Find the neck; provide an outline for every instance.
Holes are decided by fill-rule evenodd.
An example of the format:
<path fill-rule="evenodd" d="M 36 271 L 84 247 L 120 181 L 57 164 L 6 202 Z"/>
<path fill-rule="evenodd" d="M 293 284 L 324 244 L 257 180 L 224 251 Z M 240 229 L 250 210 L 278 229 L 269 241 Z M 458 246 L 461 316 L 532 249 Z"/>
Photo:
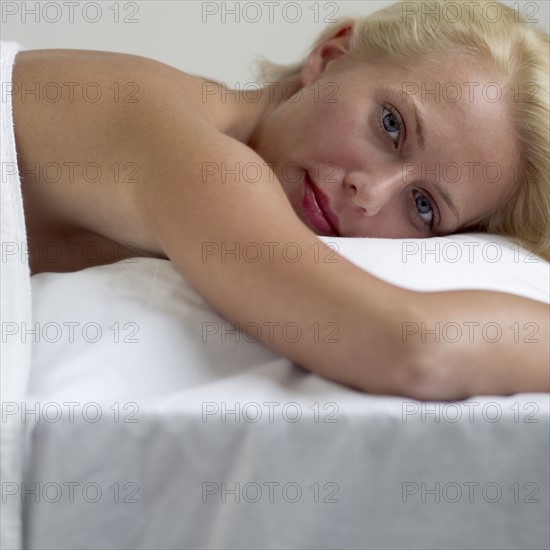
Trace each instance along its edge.
<path fill-rule="evenodd" d="M 302 86 L 298 77 L 292 76 L 274 83 L 269 83 L 263 88 L 248 86 L 247 90 L 233 91 L 227 91 L 227 108 L 229 113 L 228 126 L 225 133 L 255 150 L 255 138 L 263 123 L 279 105 L 300 90 Z"/>

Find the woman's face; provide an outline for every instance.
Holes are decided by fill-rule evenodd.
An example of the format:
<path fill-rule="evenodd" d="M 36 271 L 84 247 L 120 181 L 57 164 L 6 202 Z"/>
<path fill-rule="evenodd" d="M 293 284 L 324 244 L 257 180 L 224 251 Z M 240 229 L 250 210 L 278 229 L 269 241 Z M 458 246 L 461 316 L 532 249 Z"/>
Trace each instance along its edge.
<path fill-rule="evenodd" d="M 346 55 L 347 37 L 336 35 L 312 51 L 301 73 L 303 89 L 267 109 L 256 130 L 251 145 L 272 167 L 297 215 L 317 234 L 352 237 L 417 238 L 453 233 L 495 210 L 509 196 L 518 178 L 519 155 L 504 97 L 512 93 L 483 68 L 465 60 L 400 67 L 388 64 L 352 63 Z M 314 186 L 306 182 L 306 171 Z"/>

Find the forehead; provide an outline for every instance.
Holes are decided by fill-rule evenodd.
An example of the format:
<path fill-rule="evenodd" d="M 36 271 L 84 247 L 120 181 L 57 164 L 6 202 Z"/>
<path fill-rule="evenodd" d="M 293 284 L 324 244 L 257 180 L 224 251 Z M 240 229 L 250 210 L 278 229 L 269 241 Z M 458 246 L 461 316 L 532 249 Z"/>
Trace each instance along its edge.
<path fill-rule="evenodd" d="M 426 142 L 436 149 L 444 144 L 447 150 L 454 144 L 458 152 L 464 154 L 469 152 L 476 156 L 486 153 L 488 162 L 503 156 L 508 160 L 517 150 L 509 104 L 513 99 L 513 84 L 507 83 L 478 58 L 464 57 L 425 61 L 409 65 L 400 65 L 384 63 L 353 65 L 348 74 L 352 82 L 356 81 L 363 90 L 367 89 L 374 93 L 383 94 L 386 89 L 391 90 L 400 103 L 414 104 L 425 123 Z"/>
<path fill-rule="evenodd" d="M 457 145 L 457 152 L 470 153 L 474 156 L 488 154 L 487 161 L 494 161 L 503 156 L 508 159 L 515 150 L 509 104 L 511 97 L 509 85 L 492 71 L 475 60 L 463 58 L 445 63 L 422 63 L 414 67 L 388 67 L 390 74 L 386 74 L 388 80 L 400 88 L 402 103 L 412 99 L 428 125 L 426 129 L 426 138 L 432 137 L 433 144 Z"/>

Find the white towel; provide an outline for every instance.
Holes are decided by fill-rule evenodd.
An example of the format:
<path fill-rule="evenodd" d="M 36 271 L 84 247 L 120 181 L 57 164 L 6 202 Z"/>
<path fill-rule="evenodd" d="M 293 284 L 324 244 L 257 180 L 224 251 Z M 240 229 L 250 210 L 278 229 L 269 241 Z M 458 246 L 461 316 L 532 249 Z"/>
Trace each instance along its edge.
<path fill-rule="evenodd" d="M 2 98 L 0 107 L 1 151 L 0 177 L 1 183 L 1 215 L 0 219 L 1 249 L 0 276 L 1 288 L 0 315 L 2 335 L 0 362 L 0 396 L 2 408 L 0 470 L 2 490 L 0 548 L 5 549 L 18 549 L 22 547 L 21 499 L 20 494 L 23 464 L 24 424 L 20 414 L 10 414 L 16 408 L 20 411 L 26 395 L 30 366 L 32 338 L 27 338 L 24 344 L 20 335 L 22 328 L 32 326 L 30 272 L 26 253 L 27 239 L 20 181 L 18 170 L 12 109 L 12 70 L 16 53 L 23 48 L 18 43 L 2 41 L 0 45 L 0 77 Z M 18 489 L 17 497 L 6 495 L 14 489 Z"/>

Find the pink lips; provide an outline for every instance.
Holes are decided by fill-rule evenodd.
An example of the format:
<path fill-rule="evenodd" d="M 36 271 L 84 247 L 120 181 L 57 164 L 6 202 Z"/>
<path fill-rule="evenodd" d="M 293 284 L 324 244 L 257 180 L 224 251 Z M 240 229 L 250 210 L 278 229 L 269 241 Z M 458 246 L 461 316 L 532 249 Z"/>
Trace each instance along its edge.
<path fill-rule="evenodd" d="M 309 176 L 307 170 L 305 173 L 301 197 L 302 205 L 305 215 L 311 224 L 324 235 L 329 236 L 339 236 L 338 226 L 339 226 L 337 217 L 330 208 L 328 199 L 314 183 Z"/>

